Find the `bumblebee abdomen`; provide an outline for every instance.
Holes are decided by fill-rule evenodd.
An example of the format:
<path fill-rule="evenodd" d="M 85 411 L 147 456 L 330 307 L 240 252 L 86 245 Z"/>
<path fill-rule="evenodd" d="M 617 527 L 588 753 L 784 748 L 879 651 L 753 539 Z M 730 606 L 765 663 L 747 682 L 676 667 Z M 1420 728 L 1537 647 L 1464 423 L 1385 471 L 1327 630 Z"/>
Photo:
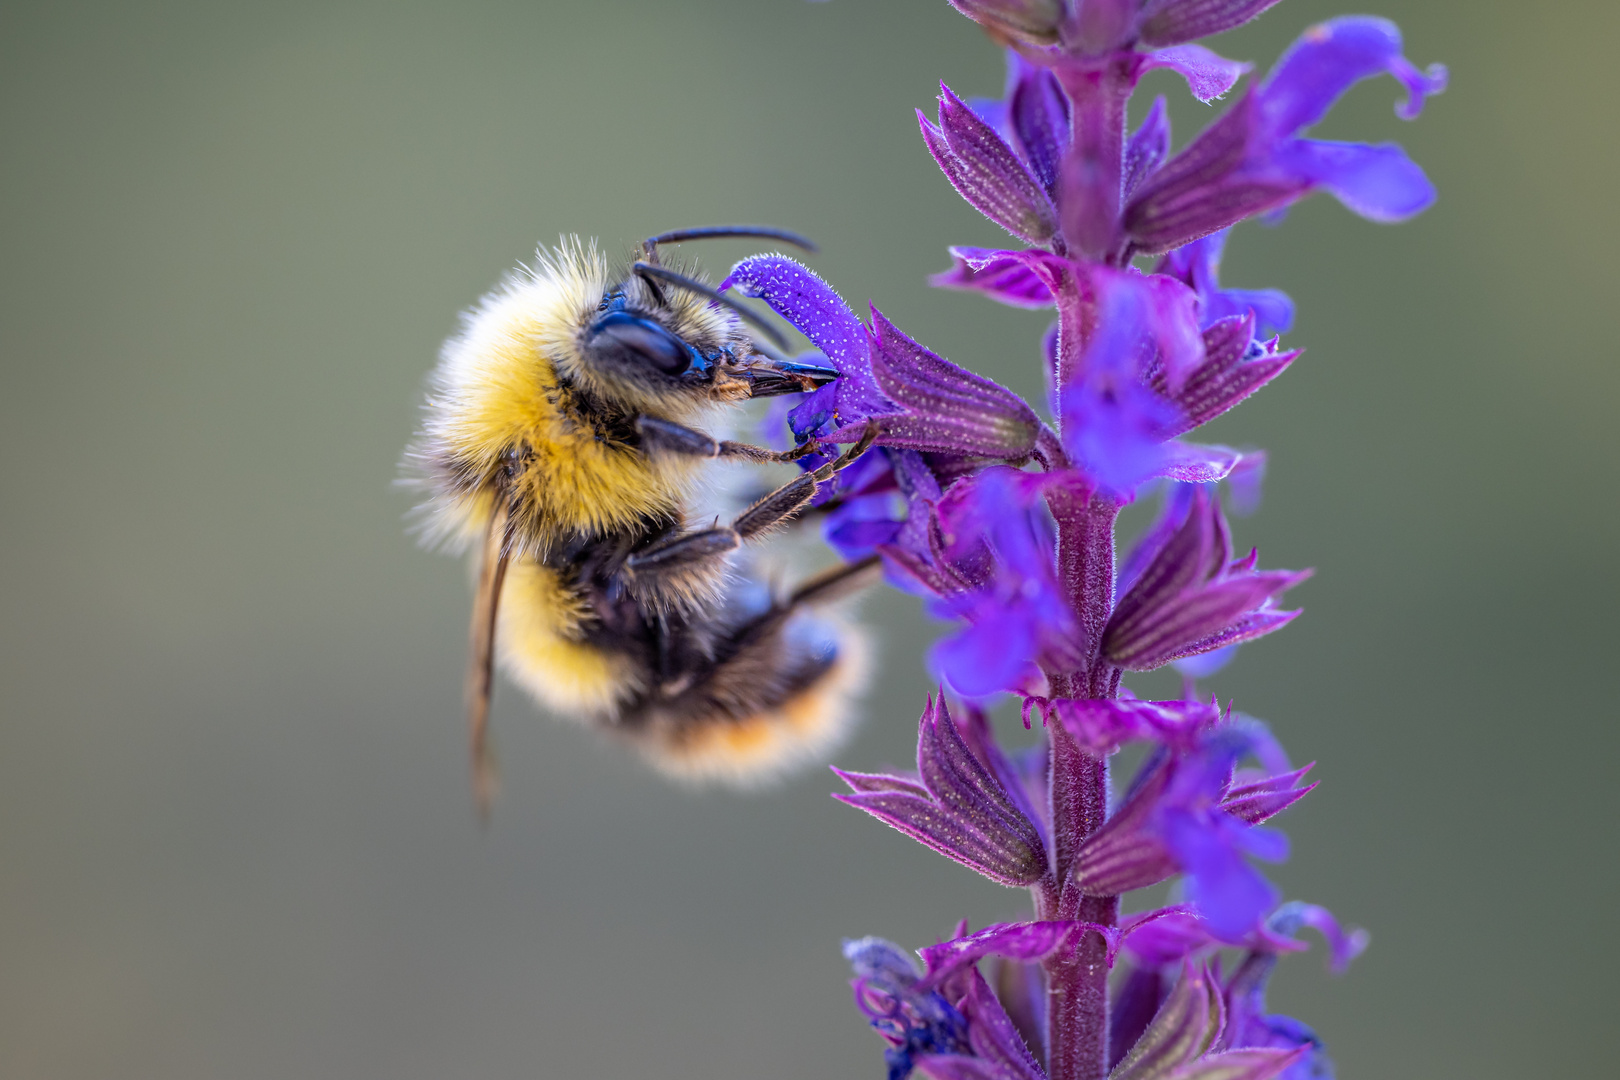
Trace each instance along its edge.
<path fill-rule="evenodd" d="M 498 641 L 503 670 L 543 705 L 565 717 L 588 720 L 610 715 L 641 694 L 646 685 L 645 672 L 629 655 L 592 645 L 582 631 L 592 618 L 581 597 L 563 584 L 556 570 L 525 558 L 513 561 L 507 572 L 500 603 Z"/>
<path fill-rule="evenodd" d="M 855 700 L 867 683 L 870 643 L 857 626 L 801 613 L 770 635 L 745 644 L 743 650 L 710 672 L 673 702 L 650 703 L 645 716 L 628 718 L 625 727 L 655 767 L 674 778 L 696 782 L 718 782 L 747 787 L 769 782 L 801 766 L 825 759 L 848 734 L 856 718 Z"/>

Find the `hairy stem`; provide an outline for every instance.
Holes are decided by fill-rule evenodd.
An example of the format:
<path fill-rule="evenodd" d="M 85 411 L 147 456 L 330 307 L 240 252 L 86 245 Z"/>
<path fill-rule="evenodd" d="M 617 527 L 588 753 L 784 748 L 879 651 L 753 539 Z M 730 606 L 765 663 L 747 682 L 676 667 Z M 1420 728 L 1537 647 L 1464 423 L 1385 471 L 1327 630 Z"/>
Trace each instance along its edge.
<path fill-rule="evenodd" d="M 1053 69 L 1071 103 L 1071 141 L 1062 167 L 1061 230 L 1069 248 L 1097 261 L 1113 262 L 1120 250 L 1119 222 L 1122 194 L 1126 107 L 1137 78 L 1138 63 L 1134 55 L 1112 53 L 1094 62 L 1058 66 Z"/>

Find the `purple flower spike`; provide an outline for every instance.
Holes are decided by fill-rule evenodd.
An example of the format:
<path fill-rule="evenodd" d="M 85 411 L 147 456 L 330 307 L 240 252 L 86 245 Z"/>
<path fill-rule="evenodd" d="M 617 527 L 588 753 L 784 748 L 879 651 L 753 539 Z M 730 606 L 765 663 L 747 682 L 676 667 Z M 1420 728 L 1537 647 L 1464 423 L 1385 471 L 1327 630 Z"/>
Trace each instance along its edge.
<path fill-rule="evenodd" d="M 1304 580 L 1309 572 L 1255 570 L 1253 553 L 1242 561 L 1233 561 L 1230 534 L 1218 502 L 1201 489 L 1195 493 L 1180 528 L 1167 541 L 1118 604 L 1103 634 L 1103 651 L 1110 661 L 1127 670 L 1150 670 L 1179 658 L 1209 651 L 1270 633 L 1298 616 L 1299 611 L 1278 611 L 1271 604 L 1277 595 Z"/>
<path fill-rule="evenodd" d="M 1255 18 L 1280 0 L 1149 0 L 1143 9 L 1139 25 L 1142 43 L 1152 46 L 1166 46 L 1214 35 L 1236 27 Z"/>
<path fill-rule="evenodd" d="M 920 720 L 918 744 L 919 780 L 887 775 L 834 771 L 854 792 L 833 797 L 861 809 L 933 849 L 1004 885 L 1025 886 L 1039 879 L 1046 870 L 1046 852 L 1038 831 L 1002 785 L 977 759 L 964 742 L 941 696 L 937 701 L 931 696 Z"/>
<path fill-rule="evenodd" d="M 1443 91 L 1447 75 L 1440 65 L 1420 73 L 1401 53 L 1400 31 L 1387 20 L 1359 16 L 1337 19 L 1312 28 L 1285 55 L 1258 89 L 1251 91 L 1135 192 L 1125 210 L 1125 228 L 1139 252 L 1165 252 L 1252 215 L 1282 208 L 1318 187 L 1327 190 L 1357 214 L 1375 221 L 1400 221 L 1419 213 L 1435 199 L 1428 177 L 1398 148 L 1298 138 L 1301 129 L 1318 121 L 1352 83 L 1387 71 L 1408 88 L 1408 103 L 1397 112 L 1406 120 L 1417 116 L 1424 96 Z"/>
<path fill-rule="evenodd" d="M 1020 462 L 1028 459 L 1044 426 L 1029 405 L 1017 395 L 990 380 L 962 368 L 934 354 L 897 329 L 876 308 L 872 308 L 872 369 L 882 392 L 901 407 L 903 414 L 885 420 L 882 444 L 890 447 L 994 458 Z"/>
<path fill-rule="evenodd" d="M 938 127 L 919 111 L 918 118 L 927 147 L 956 190 L 981 213 L 1019 238 L 1040 246 L 1052 238 L 1057 230 L 1057 212 L 1043 185 L 1039 182 L 998 133 L 942 83 L 941 88 Z"/>

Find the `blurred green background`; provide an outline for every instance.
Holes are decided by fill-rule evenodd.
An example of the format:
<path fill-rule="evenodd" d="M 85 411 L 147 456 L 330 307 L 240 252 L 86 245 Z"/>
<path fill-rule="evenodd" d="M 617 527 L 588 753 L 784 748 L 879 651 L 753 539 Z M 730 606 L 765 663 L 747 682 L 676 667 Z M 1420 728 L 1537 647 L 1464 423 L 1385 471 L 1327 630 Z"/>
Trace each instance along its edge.
<path fill-rule="evenodd" d="M 613 251 L 664 227 L 766 221 L 814 234 L 818 270 L 937 349 L 1035 396 L 1042 317 L 924 286 L 950 243 L 996 243 L 1000 234 L 955 196 L 923 150 L 910 109 L 930 106 L 939 78 L 968 95 L 998 90 L 1002 60 L 974 26 L 934 0 L 600 0 L 594 3 L 13 3 L 0 8 L 0 685 L 0 1075 L 10 1078 L 878 1077 L 880 1044 L 849 1006 L 838 940 L 871 932 L 922 946 L 954 925 L 1018 916 L 1023 902 L 829 800 L 833 778 L 816 770 L 763 797 L 673 790 L 587 732 L 540 717 L 509 687 L 495 705 L 506 791 L 487 833 L 472 816 L 458 703 L 468 594 L 463 566 L 417 549 L 401 528 L 409 497 L 390 487 L 438 343 L 502 272 L 563 231 L 601 236 Z M 1393 81 L 1360 86 L 1322 129 L 1328 136 L 1402 140 L 1443 193 L 1433 211 L 1400 229 L 1371 225 L 1318 198 L 1277 229 L 1239 228 L 1224 267 L 1229 284 L 1286 287 L 1301 308 L 1292 341 L 1309 349 L 1287 378 L 1222 421 L 1213 438 L 1270 449 L 1267 502 L 1238 529 L 1271 566 L 1316 566 L 1297 626 L 1246 651 L 1209 686 L 1271 723 L 1298 760 L 1320 759 L 1321 789 L 1286 819 L 1296 847 L 1279 883 L 1374 931 L 1373 949 L 1341 980 L 1323 973 L 1320 949 L 1285 966 L 1272 1004 L 1317 1026 L 1349 1079 L 1595 1075 L 1614 992 L 1616 481 L 1614 282 L 1617 96 L 1609 70 L 1620 21 L 1612 5 L 1386 1 L 1416 62 L 1447 61 L 1453 85 L 1411 126 L 1392 117 Z M 933 633 L 908 599 L 881 595 L 866 606 L 887 641 L 866 727 L 838 760 L 858 769 L 906 761 L 927 678 L 916 657 Z M 1263 67 L 1307 24 L 1340 10 L 1330 0 L 1291 0 L 1215 46 Z M 1179 141 L 1213 113 L 1157 75 L 1143 89 L 1170 95 Z M 716 243 L 702 257 L 719 269 L 750 247 Z"/>

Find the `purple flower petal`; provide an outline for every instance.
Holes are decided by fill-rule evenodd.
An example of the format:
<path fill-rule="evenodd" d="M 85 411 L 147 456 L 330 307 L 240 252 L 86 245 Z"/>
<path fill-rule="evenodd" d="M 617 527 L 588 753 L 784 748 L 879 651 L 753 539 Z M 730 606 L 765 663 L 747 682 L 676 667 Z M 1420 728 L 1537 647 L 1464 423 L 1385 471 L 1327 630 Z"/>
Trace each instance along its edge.
<path fill-rule="evenodd" d="M 1206 103 L 1224 95 L 1252 65 L 1227 59 L 1202 46 L 1195 44 L 1181 44 L 1149 53 L 1144 56 L 1144 69 L 1167 68 L 1174 70 L 1185 78 L 1194 97 Z"/>
<path fill-rule="evenodd" d="M 1252 927 L 1264 913 L 1276 906 L 1278 894 L 1274 886 L 1249 865 L 1236 848 L 1234 830 L 1243 828 L 1233 823 L 1229 828 L 1217 817 L 1218 827 L 1213 829 L 1185 811 L 1168 810 L 1161 819 L 1166 844 L 1186 871 L 1188 899 L 1209 922 L 1216 933 L 1229 938 L 1240 936 Z"/>
<path fill-rule="evenodd" d="M 985 956 L 998 955 L 1026 961 L 1041 960 L 1064 948 L 1073 948 L 1086 932 L 1112 933 L 1114 929 L 1076 921 L 1041 921 L 1037 922 L 993 924 L 976 933 L 959 937 L 920 950 L 926 973 L 920 985 L 937 986 L 958 972 L 976 963 Z"/>
<path fill-rule="evenodd" d="M 1330 911 L 1317 905 L 1295 901 L 1282 905 L 1268 920 L 1268 930 L 1284 936 L 1291 935 L 1304 925 L 1321 932 L 1329 948 L 1329 967 L 1336 974 L 1344 972 L 1352 961 L 1364 951 L 1370 942 L 1370 935 L 1359 927 L 1345 932 Z"/>
<path fill-rule="evenodd" d="M 1013 66 L 1011 91 L 1007 100 L 1008 122 L 1014 141 L 1037 179 L 1049 195 L 1055 195 L 1061 161 L 1070 139 L 1070 109 L 1068 100 L 1056 78 L 1049 69 L 1034 66 L 1009 49 L 1009 63 Z"/>
<path fill-rule="evenodd" d="M 1005 690 L 1019 683 L 1038 647 L 1035 630 L 1021 612 L 990 612 L 954 636 L 942 640 L 934 646 L 930 654 L 930 665 L 941 673 L 956 691 L 968 697 L 982 697 Z"/>
<path fill-rule="evenodd" d="M 1208 483 L 1220 481 L 1228 476 L 1244 456 L 1237 451 L 1224 446 L 1209 446 L 1181 443 L 1169 443 L 1167 449 L 1167 457 L 1157 474 L 1182 483 Z"/>
<path fill-rule="evenodd" d="M 839 427 L 870 416 L 892 413 L 895 407 L 882 396 L 871 370 L 868 335 L 865 327 L 838 294 L 820 277 L 798 262 L 784 255 L 758 255 L 739 261 L 719 287 L 721 291 L 734 287 L 747 296 L 763 299 L 773 310 L 809 339 L 839 374 L 838 380 L 809 396 L 822 407 L 828 404 Z"/>
<path fill-rule="evenodd" d="M 1248 216 L 1278 210 L 1317 187 L 1327 188 L 1353 211 L 1379 221 L 1402 220 L 1432 203 L 1433 189 L 1419 168 L 1397 147 L 1330 143 L 1297 138 L 1301 130 L 1319 120 L 1343 92 L 1356 81 L 1387 71 L 1403 82 L 1410 96 L 1400 115 L 1415 118 L 1424 96 L 1444 89 L 1446 72 L 1437 65 L 1422 74 L 1401 55 L 1399 30 L 1386 20 L 1358 16 L 1338 19 L 1312 28 L 1287 52 L 1260 86 L 1243 97 L 1137 191 L 1125 209 L 1124 226 L 1139 251 L 1160 252 L 1188 243 Z"/>
<path fill-rule="evenodd" d="M 1351 211 L 1372 221 L 1391 223 L 1409 219 L 1427 208 L 1436 198 L 1436 190 L 1421 168 L 1411 161 L 1402 148 L 1393 144 L 1373 145 L 1300 139 L 1279 150 L 1273 160 L 1276 166 L 1329 192 Z"/>
<path fill-rule="evenodd" d="M 1287 295 L 1277 290 L 1234 290 L 1221 288 L 1219 281 L 1219 265 L 1229 230 L 1221 230 L 1166 253 L 1154 272 L 1173 277 L 1194 289 L 1198 296 L 1200 309 L 1199 323 L 1207 331 L 1215 323 L 1226 318 L 1254 313 L 1256 331 L 1260 336 L 1288 332 L 1293 322 L 1293 305 Z"/>
<path fill-rule="evenodd" d="M 1446 87 L 1445 67 L 1433 64 L 1427 73 L 1419 72 L 1402 54 L 1402 39 L 1398 27 L 1390 20 L 1368 16 L 1345 16 L 1310 27 L 1275 64 L 1258 90 L 1261 118 L 1270 132 L 1288 136 L 1320 121 L 1342 94 L 1358 81 L 1387 72 L 1405 84 L 1410 98 L 1404 107 L 1397 110 L 1404 120 L 1417 117 L 1426 95 L 1437 94 Z"/>
<path fill-rule="evenodd" d="M 1011 306 L 1031 309 L 1051 306 L 1053 302 L 1051 291 L 1041 276 L 1034 271 L 1026 260 L 1013 253 L 982 248 L 952 247 L 950 251 L 954 264 L 952 269 L 931 276 L 928 281 L 936 287 L 978 291 Z"/>

